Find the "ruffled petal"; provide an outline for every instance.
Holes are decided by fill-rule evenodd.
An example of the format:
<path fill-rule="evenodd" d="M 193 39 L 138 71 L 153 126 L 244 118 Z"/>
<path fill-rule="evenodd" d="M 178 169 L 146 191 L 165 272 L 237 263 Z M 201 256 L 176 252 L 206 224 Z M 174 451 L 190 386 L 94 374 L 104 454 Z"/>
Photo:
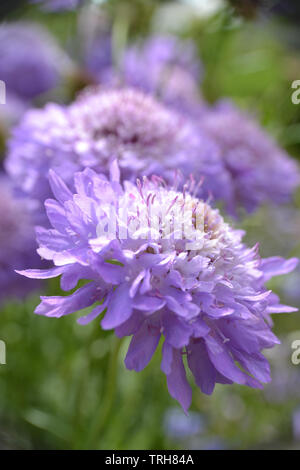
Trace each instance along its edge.
<path fill-rule="evenodd" d="M 295 307 L 290 306 L 281 304 L 274 304 L 276 305 L 271 305 L 266 308 L 266 312 L 270 314 L 289 313 L 293 313 L 298 311 L 299 309 Z"/>
<path fill-rule="evenodd" d="M 152 326 L 149 322 L 145 321 L 141 327 L 133 336 L 131 340 L 127 354 L 125 360 L 125 364 L 128 370 L 134 370 L 138 372 L 144 369 L 147 365 L 151 359 L 157 347 L 161 335 L 160 331 L 156 326 L 152 327 Z"/>
<path fill-rule="evenodd" d="M 125 336 L 130 336 L 134 334 L 138 331 L 145 319 L 141 312 L 135 311 L 133 311 L 131 315 L 128 320 L 127 320 L 119 326 L 115 328 L 115 334 L 120 338 L 121 338 Z"/>
<path fill-rule="evenodd" d="M 36 308 L 35 313 L 39 315 L 44 315 L 50 317 L 59 317 L 73 313 L 84 308 L 88 307 L 94 303 L 97 299 L 97 285 L 92 282 L 77 290 L 74 294 L 65 297 L 57 296 L 48 297 L 44 296 L 41 297 L 42 303 Z"/>
<path fill-rule="evenodd" d="M 224 376 L 236 383 L 241 384 L 246 384 L 247 380 L 244 373 L 236 366 L 233 359 L 228 352 L 224 346 L 209 335 L 204 338 L 209 358 L 216 369 Z"/>
<path fill-rule="evenodd" d="M 51 268 L 47 270 L 34 269 L 22 270 L 16 270 L 17 273 L 31 279 L 45 279 L 54 278 L 64 273 L 66 269 L 66 267 L 62 266 L 61 267 L 57 267 Z"/>
<path fill-rule="evenodd" d="M 66 265 L 62 276 L 60 281 L 61 289 L 67 291 L 74 289 L 78 285 L 79 280 L 83 279 L 87 280 L 91 280 L 94 278 L 92 270 L 88 267 L 77 264 L 72 264 L 70 265 Z M 58 269 L 60 268 L 55 268 Z"/>
<path fill-rule="evenodd" d="M 99 316 L 105 309 L 107 304 L 105 301 L 104 303 L 96 306 L 88 315 L 81 317 L 78 320 L 77 318 L 77 323 L 81 325 L 85 325 L 89 323 Z"/>
<path fill-rule="evenodd" d="M 63 181 L 53 170 L 49 170 L 49 182 L 53 193 L 56 199 L 63 204 L 67 201 L 72 199 L 73 197 L 72 193 L 71 192 Z"/>
<path fill-rule="evenodd" d="M 173 349 L 171 345 L 165 341 L 162 348 L 162 356 L 161 369 L 166 375 L 170 374 L 172 370 L 173 354 Z"/>
<path fill-rule="evenodd" d="M 193 329 L 191 325 L 190 325 L 182 319 L 175 314 L 167 311 L 162 314 L 162 323 L 164 335 L 168 343 L 175 348 L 180 349 L 185 346 L 188 345 L 190 337 L 193 333 Z"/>
<path fill-rule="evenodd" d="M 66 227 L 68 224 L 66 219 L 66 215 L 64 207 L 55 200 L 53 199 L 47 199 L 45 202 L 45 207 L 48 219 L 53 227 L 53 228 L 62 233 L 66 233 Z"/>
<path fill-rule="evenodd" d="M 233 350 L 233 354 L 235 359 L 241 364 L 243 368 L 261 382 L 266 383 L 271 382 L 270 370 L 270 366 L 268 361 L 261 353 L 251 354 L 246 353 L 243 351 Z"/>
<path fill-rule="evenodd" d="M 200 341 L 193 342 L 189 345 L 187 358 L 189 367 L 194 377 L 196 385 L 200 388 L 202 392 L 209 395 L 213 392 L 216 382 L 217 372 L 209 357 L 203 340 L 198 340 Z"/>
<path fill-rule="evenodd" d="M 144 311 L 149 313 L 155 312 L 161 309 L 165 306 L 165 300 L 157 297 L 144 295 L 145 296 L 136 296 L 132 301 L 132 303 L 133 307 L 139 310 Z"/>
<path fill-rule="evenodd" d="M 272 277 L 289 273 L 295 269 L 299 262 L 299 258 L 292 258 L 285 260 L 284 258 L 275 256 L 276 257 L 270 257 L 261 261 L 260 269 L 264 272 L 264 280 L 266 281 L 272 278 Z"/>
<path fill-rule="evenodd" d="M 101 323 L 101 325 L 105 330 L 112 329 L 117 327 L 126 321 L 130 316 L 132 312 L 132 300 L 129 295 L 129 288 L 128 284 L 124 283 L 117 287 L 115 291 L 111 295 L 108 305 L 106 314 Z"/>

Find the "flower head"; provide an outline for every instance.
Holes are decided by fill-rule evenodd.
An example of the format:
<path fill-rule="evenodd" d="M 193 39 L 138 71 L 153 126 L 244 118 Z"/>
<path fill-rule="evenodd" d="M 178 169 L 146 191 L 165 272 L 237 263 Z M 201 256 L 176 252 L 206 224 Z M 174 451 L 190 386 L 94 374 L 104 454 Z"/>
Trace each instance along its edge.
<path fill-rule="evenodd" d="M 111 35 L 103 32 L 90 33 L 90 38 L 88 35 L 88 30 L 85 38 L 86 46 L 84 64 L 85 68 L 89 74 L 93 77 L 95 82 L 98 83 L 109 85 L 115 80 L 115 73 L 113 65 L 113 61 L 112 40 Z M 91 24 L 90 17 L 87 20 L 87 29 Z M 90 12 L 94 15 L 94 11 Z"/>
<path fill-rule="evenodd" d="M 235 383 L 261 388 L 261 384 L 270 380 L 269 364 L 261 353 L 261 349 L 273 347 L 278 341 L 271 330 L 270 313 L 296 311 L 291 307 L 280 305 L 277 296 L 266 289 L 265 282 L 273 276 L 290 272 L 297 263 L 296 259 L 285 260 L 275 257 L 263 260 L 258 256 L 258 246 L 250 249 L 242 243 L 242 233 L 231 228 L 215 209 L 186 190 L 182 193 L 168 187 L 157 177 L 134 184 L 126 181 L 122 187 L 119 182 L 119 170 L 115 163 L 111 167 L 111 180 L 88 169 L 75 175 L 75 195 L 70 191 L 55 173 L 51 172 L 51 185 L 56 199 L 46 201 L 47 214 L 53 227 L 49 230 L 38 228 L 39 255 L 54 262 L 54 267 L 47 271 L 32 270 L 20 273 L 32 278 L 43 278 L 61 276 L 61 286 L 65 291 L 75 288 L 79 280 L 89 280 L 86 284 L 67 297 L 43 297 L 35 313 L 51 317 L 60 317 L 92 305 L 91 313 L 77 320 L 83 325 L 104 314 L 101 323 L 103 329 L 114 329 L 118 337 L 133 336 L 124 362 L 127 368 L 140 371 L 149 363 L 162 337 L 164 341 L 161 368 L 166 375 L 169 392 L 187 410 L 191 401 L 191 389 L 186 377 L 185 366 L 189 367 L 197 384 L 204 393 L 211 394 L 216 383 L 228 384 Z"/>
<path fill-rule="evenodd" d="M 123 179 L 134 179 L 141 174 L 148 175 L 155 173 L 168 179 L 174 178 L 174 170 L 181 170 L 187 178 L 192 171 L 197 178 L 203 177 L 204 181 L 201 191 L 211 191 L 215 197 L 226 195 L 229 190 L 216 145 L 191 121 L 162 105 L 150 96 L 134 89 L 110 90 L 93 89 L 82 94 L 74 103 L 67 107 L 49 103 L 43 110 L 32 110 L 27 113 L 21 123 L 14 131 L 10 144 L 6 167 L 12 177 L 21 188 L 33 197 L 43 201 L 51 195 L 48 183 L 48 172 L 50 167 L 59 173 L 68 184 L 72 184 L 74 172 L 88 167 L 107 174 L 110 162 L 117 157 L 121 169 Z"/>
<path fill-rule="evenodd" d="M 295 161 L 284 151 L 250 118 L 242 113 L 232 105 L 228 103 L 222 103 L 214 108 L 205 112 L 200 121 L 201 128 L 219 145 L 224 165 L 224 170 L 231 182 L 232 193 L 231 200 L 227 199 L 227 207 L 232 213 L 240 206 L 250 213 L 264 203 L 269 202 L 278 204 L 288 202 L 294 190 L 300 182 L 300 176 L 299 169 Z"/>
<path fill-rule="evenodd" d="M 28 23 L 17 22 L 15 23 L 3 24 L 0 28 L 0 77 L 5 83 L 8 90 L 24 100 L 31 99 L 49 90 L 57 85 L 64 60 L 63 55 L 51 37 L 46 31 L 39 27 Z"/>
<path fill-rule="evenodd" d="M 121 72 L 122 78 L 127 85 L 141 89 L 145 92 L 157 96 L 169 105 L 173 106 L 181 111 L 191 115 L 196 116 L 201 112 L 203 104 L 198 88 L 202 73 L 202 65 L 199 61 L 193 43 L 189 41 L 182 41 L 175 37 L 171 36 L 153 36 L 145 42 L 142 46 L 136 45 L 131 46 L 125 52 L 121 67 Z"/>
<path fill-rule="evenodd" d="M 196 412 L 190 412 L 188 416 L 183 414 L 180 409 L 174 407 L 167 410 L 165 414 L 163 423 L 165 432 L 168 437 L 180 442 L 185 441 L 190 438 L 197 435 L 204 433 L 206 427 L 202 415 Z"/>
<path fill-rule="evenodd" d="M 20 281 L 20 277 L 15 273 L 15 269 L 23 269 L 33 264 L 40 267 L 41 264 L 36 253 L 36 245 L 32 214 L 33 210 L 31 202 L 15 194 L 13 190 L 10 182 L 6 176 L 2 175 L 0 177 L 0 283 L 0 301 L 1 303 L 12 296 L 22 297 L 36 287 L 36 283 L 24 282 Z"/>

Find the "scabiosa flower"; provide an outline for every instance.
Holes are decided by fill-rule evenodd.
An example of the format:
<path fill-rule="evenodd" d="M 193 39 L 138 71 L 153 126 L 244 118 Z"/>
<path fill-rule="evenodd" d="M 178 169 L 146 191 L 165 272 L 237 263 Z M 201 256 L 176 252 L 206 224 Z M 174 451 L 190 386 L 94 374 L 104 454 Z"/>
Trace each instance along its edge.
<path fill-rule="evenodd" d="M 37 267 L 41 267 L 41 263 L 39 258 L 36 253 L 36 245 L 32 214 L 33 214 L 33 203 L 25 198 L 20 197 L 15 193 L 9 180 L 4 174 L 0 174 L 0 279 L 0 303 L 13 296 L 21 298 L 37 287 L 40 283 L 23 282 L 15 272 L 15 269 L 23 269 L 30 266 L 34 263 Z"/>
<path fill-rule="evenodd" d="M 21 98 L 26 100 L 31 99 L 53 88 L 58 84 L 61 71 L 65 65 L 65 58 L 51 36 L 43 29 L 33 24 L 22 22 L 2 24 L 0 30 L 0 79 L 6 83 L 7 90 Z"/>
<path fill-rule="evenodd" d="M 147 93 L 153 94 L 157 96 L 169 105 L 171 105 L 183 112 L 196 116 L 202 112 L 203 102 L 199 92 L 198 88 L 202 73 L 202 65 L 198 59 L 193 43 L 187 40 L 183 41 L 173 36 L 153 36 L 145 42 L 142 46 L 136 45 L 131 46 L 125 51 L 121 66 L 121 75 L 123 80 L 127 85 L 139 88 Z"/>
<path fill-rule="evenodd" d="M 165 433 L 168 437 L 180 442 L 191 438 L 194 436 L 204 433 L 206 428 L 204 420 L 200 413 L 192 412 L 187 416 L 183 415 L 179 409 L 174 407 L 167 410 L 165 414 L 163 424 Z"/>
<path fill-rule="evenodd" d="M 300 182 L 300 176 L 299 169 L 295 161 L 284 151 L 249 117 L 227 102 L 222 102 L 214 108 L 205 112 L 200 122 L 201 128 L 206 132 L 219 144 L 226 174 L 231 181 L 232 191 L 232 198 L 230 202 L 227 201 L 227 208 L 234 213 L 239 206 L 250 212 L 254 211 L 258 206 L 269 202 L 278 204 L 288 202 L 293 192 Z"/>
<path fill-rule="evenodd" d="M 85 69 L 94 79 L 95 83 L 99 83 L 109 85 L 115 80 L 115 74 L 113 64 L 112 39 L 110 34 L 104 33 L 95 33 L 92 37 L 86 38 L 86 42 L 84 62 Z"/>
<path fill-rule="evenodd" d="M 54 267 L 48 271 L 31 270 L 20 273 L 31 278 L 49 278 L 61 275 L 61 287 L 65 290 L 74 289 L 80 279 L 89 281 L 69 296 L 43 297 L 35 313 L 51 317 L 60 317 L 93 305 L 91 312 L 77 321 L 83 325 L 104 314 L 101 323 L 103 330 L 114 329 L 117 336 L 133 336 L 125 360 L 126 368 L 140 371 L 148 364 L 158 345 L 160 338 L 164 339 L 161 368 L 166 375 L 169 392 L 187 410 L 190 404 L 192 392 L 186 377 L 185 367 L 189 367 L 197 384 L 204 393 L 211 394 L 216 383 L 229 384 L 236 383 L 258 388 L 270 380 L 269 364 L 260 350 L 273 347 L 278 341 L 271 330 L 270 313 L 296 311 L 292 308 L 279 304 L 278 297 L 265 288 L 265 282 L 273 276 L 290 272 L 297 263 L 296 259 L 285 260 L 275 257 L 263 260 L 258 256 L 258 246 L 250 249 L 243 244 L 241 231 L 233 230 L 223 219 L 218 211 L 186 191 L 182 193 L 168 187 L 157 177 L 136 184 L 125 182 L 123 187 L 119 183 L 119 170 L 114 163 L 111 167 L 111 181 L 89 169 L 75 175 L 75 195 L 54 172 L 50 171 L 50 182 L 56 199 L 46 201 L 47 213 L 53 229 L 38 228 L 39 255 L 54 262 Z"/>
<path fill-rule="evenodd" d="M 179 169 L 187 176 L 191 173 L 204 179 L 201 191 L 211 191 L 215 197 L 226 197 L 226 193 L 230 191 L 216 145 L 191 121 L 162 105 L 150 96 L 134 89 L 94 89 L 84 93 L 72 104 L 67 108 L 53 103 L 48 105 L 42 110 L 32 110 L 27 113 L 19 127 L 15 128 L 9 147 L 6 167 L 16 184 L 33 197 L 43 202 L 51 194 L 47 177 L 50 168 L 54 169 L 68 183 L 72 184 L 74 172 L 89 167 L 98 172 L 107 173 L 110 162 L 117 157 L 122 171 L 122 177 L 126 179 L 135 179 L 139 174 L 148 175 L 155 173 L 173 179 L 175 170 Z"/>

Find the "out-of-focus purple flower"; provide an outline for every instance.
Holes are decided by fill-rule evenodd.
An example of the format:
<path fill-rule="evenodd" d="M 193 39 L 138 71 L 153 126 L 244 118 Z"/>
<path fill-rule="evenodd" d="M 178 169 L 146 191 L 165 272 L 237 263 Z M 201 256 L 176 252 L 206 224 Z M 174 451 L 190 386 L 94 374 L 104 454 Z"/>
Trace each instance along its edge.
<path fill-rule="evenodd" d="M 259 205 L 270 202 L 278 204 L 288 202 L 293 192 L 300 182 L 300 176 L 299 169 L 295 161 L 284 151 L 249 117 L 241 112 L 231 104 L 224 102 L 205 112 L 200 120 L 200 127 L 219 144 L 227 176 L 231 180 L 232 192 L 232 198 L 227 207 L 233 214 L 240 206 L 248 212 L 254 211 Z"/>
<path fill-rule="evenodd" d="M 174 67 L 179 67 L 191 75 L 197 81 L 201 80 L 202 68 L 197 56 L 193 42 L 187 41 L 182 41 L 174 36 L 155 36 L 150 38 L 140 47 L 135 45 L 130 47 L 125 54 L 124 61 L 124 67 L 127 72 L 128 80 L 137 86 L 139 86 L 147 91 L 155 93 L 159 88 L 160 83 L 163 81 L 163 75 L 171 74 Z M 146 64 L 150 67 L 145 70 L 143 66 Z M 145 62 L 142 63 L 138 62 L 141 60 Z"/>
<path fill-rule="evenodd" d="M 107 90 L 96 89 L 82 94 L 74 103 L 67 107 L 49 103 L 43 110 L 32 110 L 27 113 L 20 125 L 15 130 L 9 146 L 6 168 L 16 183 L 27 193 L 43 202 L 51 193 L 47 177 L 50 168 L 54 169 L 68 183 L 72 184 L 74 172 L 88 167 L 107 174 L 110 162 L 117 157 L 121 169 L 123 179 L 134 179 L 140 175 L 157 174 L 168 179 L 173 179 L 175 170 L 181 170 L 187 178 L 192 172 L 197 179 L 203 177 L 202 192 L 207 194 L 210 190 L 215 197 L 226 198 L 231 189 L 224 173 L 222 163 L 219 157 L 218 148 L 211 139 L 201 132 L 193 122 L 162 105 L 153 98 L 135 89 Z"/>
<path fill-rule="evenodd" d="M 293 433 L 294 439 L 299 441 L 300 439 L 300 408 L 297 408 L 295 412 L 293 414 Z"/>
<path fill-rule="evenodd" d="M 58 84 L 62 68 L 63 70 L 65 57 L 56 44 L 51 36 L 44 30 L 36 25 L 22 22 L 4 24 L 0 26 L 0 79 L 5 82 L 7 90 L 21 98 L 26 100 L 31 99 L 53 88 Z"/>
<path fill-rule="evenodd" d="M 149 39 L 141 46 L 135 45 L 130 47 L 125 51 L 121 66 L 121 76 L 126 85 L 136 87 L 147 93 L 155 95 L 168 104 L 173 106 L 183 112 L 196 116 L 202 112 L 203 101 L 198 88 L 202 73 L 202 65 L 199 61 L 193 43 L 186 40 L 182 41 L 176 37 L 170 36 L 154 36 Z"/>
<path fill-rule="evenodd" d="M 36 253 L 36 245 L 32 214 L 33 214 L 32 202 L 15 194 L 9 180 L 4 174 L 0 174 L 0 279 L 0 304 L 13 296 L 21 298 L 31 291 L 36 288 L 38 283 L 23 282 L 15 272 L 16 269 L 23 269 L 30 266 L 34 263 L 37 267 L 41 267 L 40 259 Z"/>
<path fill-rule="evenodd" d="M 86 50 L 84 64 L 86 69 L 96 81 L 102 84 L 109 84 L 113 81 L 113 77 L 112 50 L 112 40 L 110 35 L 104 34 L 98 34 L 91 38 L 86 46 Z"/>
<path fill-rule="evenodd" d="M 73 10 L 77 8 L 83 4 L 83 0 L 31 0 L 31 3 L 42 4 L 43 9 L 47 11 L 68 11 Z"/>
<path fill-rule="evenodd" d="M 10 93 L 6 93 L 6 103 L 0 105 L 0 136 L 1 146 L 0 155 L 5 147 L 5 143 L 10 133 L 11 127 L 17 124 L 27 108 L 27 106 L 25 102 L 16 96 Z"/>
<path fill-rule="evenodd" d="M 226 224 L 217 210 L 190 194 L 187 186 L 183 193 L 170 189 L 156 177 L 136 184 L 125 182 L 124 187 L 119 184 L 119 169 L 114 162 L 111 166 L 111 181 L 89 169 L 75 175 L 75 195 L 70 191 L 56 173 L 50 171 L 50 182 L 56 199 L 46 200 L 46 210 L 53 229 L 37 229 L 40 256 L 54 262 L 54 267 L 48 271 L 31 270 L 20 273 L 31 278 L 49 278 L 61 275 L 61 288 L 67 291 L 75 288 L 79 280 L 90 280 L 84 286 L 77 289 L 72 295 L 60 297 L 43 297 L 35 313 L 51 317 L 60 317 L 90 306 L 91 312 L 77 321 L 83 325 L 104 314 L 100 324 L 104 330 L 114 329 L 118 337 L 133 336 L 124 362 L 129 370 L 140 371 L 149 363 L 161 338 L 164 339 L 161 368 L 166 375 L 169 392 L 187 410 L 190 406 L 192 391 L 186 377 L 185 366 L 189 367 L 198 386 L 205 394 L 211 394 L 216 383 L 227 384 L 237 383 L 257 388 L 270 381 L 269 363 L 260 351 L 272 347 L 279 342 L 272 332 L 270 314 L 296 311 L 292 307 L 281 305 L 277 296 L 265 288 L 265 282 L 274 276 L 290 272 L 299 261 L 295 258 L 287 261 L 278 257 L 261 259 L 258 254 L 258 247 L 248 248 L 241 241 L 243 233 Z"/>
<path fill-rule="evenodd" d="M 172 408 L 166 411 L 164 418 L 164 429 L 167 436 L 181 441 L 191 437 L 199 434 L 203 432 L 205 428 L 203 417 L 198 413 L 194 412 L 190 412 L 189 415 L 185 415 L 176 408 Z"/>

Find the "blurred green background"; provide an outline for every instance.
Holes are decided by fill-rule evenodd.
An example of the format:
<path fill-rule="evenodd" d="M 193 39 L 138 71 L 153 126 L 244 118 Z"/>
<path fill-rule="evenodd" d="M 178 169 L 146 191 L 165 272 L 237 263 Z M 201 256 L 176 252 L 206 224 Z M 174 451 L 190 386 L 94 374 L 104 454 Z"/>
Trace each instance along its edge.
<path fill-rule="evenodd" d="M 190 415 L 186 417 L 177 404 L 168 394 L 164 376 L 160 370 L 160 350 L 143 373 L 128 372 L 123 365 L 127 342 L 122 343 L 119 356 L 117 350 L 119 346 L 112 334 L 102 331 L 96 321 L 84 327 L 76 324 L 76 315 L 54 320 L 36 316 L 32 313 L 39 300 L 35 294 L 24 303 L 8 303 L 0 312 L 0 338 L 6 343 L 7 365 L 0 365 L 0 448 L 43 449 L 75 449 L 88 448 L 111 449 L 193 449 L 300 448 L 300 366 L 291 364 L 292 341 L 300 338 L 300 314 L 276 315 L 275 331 L 283 343 L 269 353 L 273 372 L 273 382 L 262 391 L 252 390 L 239 386 L 218 386 L 211 397 L 204 396 L 195 387 Z M 300 77 L 300 44 L 299 40 L 300 18 L 283 16 L 264 9 L 258 10 L 248 7 L 259 2 L 239 2 L 239 12 L 226 1 L 193 0 L 177 1 L 118 0 L 98 1 L 98 8 L 111 26 L 117 44 L 122 48 L 130 41 L 154 32 L 171 33 L 194 40 L 204 67 L 204 79 L 201 90 L 205 98 L 212 103 L 220 98 L 230 97 L 242 108 L 251 112 L 291 155 L 300 159 L 300 107 L 291 103 L 291 83 Z M 279 210 L 263 208 L 243 222 L 242 226 L 247 229 L 246 241 L 251 244 L 260 241 L 262 255 L 276 254 L 285 256 L 300 255 L 300 193 L 292 205 Z M 41 23 L 51 31 L 74 60 L 78 60 L 75 38 L 79 27 L 78 13 L 45 13 L 37 7 L 26 4 L 6 13 L 5 20 L 25 19 Z M 279 278 L 270 286 L 289 303 L 300 307 L 300 270 L 285 278 Z M 48 287 L 47 294 L 57 294 L 58 286 L 54 281 Z"/>

